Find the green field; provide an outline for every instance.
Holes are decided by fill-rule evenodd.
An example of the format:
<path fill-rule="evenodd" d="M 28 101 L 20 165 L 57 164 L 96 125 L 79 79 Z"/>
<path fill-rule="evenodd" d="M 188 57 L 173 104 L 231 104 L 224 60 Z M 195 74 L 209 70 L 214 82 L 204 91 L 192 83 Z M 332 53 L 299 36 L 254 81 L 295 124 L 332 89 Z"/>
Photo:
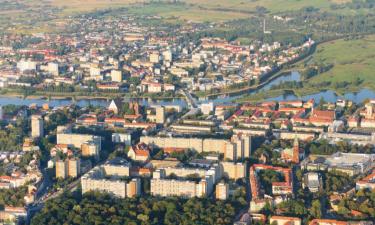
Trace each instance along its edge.
<path fill-rule="evenodd" d="M 168 0 L 153 1 L 153 0 L 66 0 L 18 0 L 12 1 L 0 0 L 0 19 L 13 19 L 17 17 L 32 18 L 35 12 L 45 11 L 48 9 L 57 11 L 54 15 L 61 18 L 70 15 L 103 9 L 125 7 L 132 11 L 142 14 L 150 14 L 169 17 L 177 17 L 179 20 L 201 22 L 212 21 L 221 21 L 246 18 L 254 14 L 257 10 L 257 8 L 262 7 L 266 8 L 269 13 L 276 14 L 282 12 L 297 10 L 311 6 L 318 8 L 322 11 L 332 11 L 331 4 L 344 4 L 352 0 L 180 0 L 178 4 L 165 4 L 165 2 L 172 2 Z M 333 10 L 338 14 L 348 14 L 367 13 L 366 10 L 351 10 L 347 8 Z"/>
<path fill-rule="evenodd" d="M 256 7 L 265 7 L 271 13 L 283 12 L 293 10 L 298 10 L 305 7 L 312 6 L 325 11 L 331 11 L 330 4 L 342 4 L 347 2 L 351 2 L 351 0 L 181 0 L 178 2 L 185 3 L 193 11 L 189 19 L 193 19 L 196 14 L 194 11 L 198 8 L 205 9 L 209 11 L 215 11 L 218 17 L 222 13 L 221 9 L 244 12 L 252 12 L 256 11 Z M 156 4 L 159 2 L 172 2 L 170 1 L 135 0 L 87 0 L 83 1 L 79 0 L 67 0 L 63 1 L 59 0 L 50 0 L 51 5 L 65 8 L 65 10 L 69 12 L 73 11 L 89 11 L 95 9 L 100 9 L 110 7 L 124 6 L 136 3 L 140 3 L 140 4 L 152 2 Z M 181 15 L 179 10 L 175 13 L 173 12 L 169 12 L 175 16 Z M 185 14 L 189 14 L 188 10 Z"/>
<path fill-rule="evenodd" d="M 359 77 L 362 81 L 361 86 L 375 89 L 375 35 L 371 35 L 360 39 L 352 40 L 341 40 L 328 42 L 318 46 L 316 52 L 313 56 L 313 61 L 334 64 L 334 66 L 330 71 L 318 75 L 309 80 L 309 82 L 316 83 L 327 81 L 331 81 L 333 84 L 339 82 L 346 81 L 350 82 L 354 81 Z M 352 87 L 356 89 L 360 87 Z"/>

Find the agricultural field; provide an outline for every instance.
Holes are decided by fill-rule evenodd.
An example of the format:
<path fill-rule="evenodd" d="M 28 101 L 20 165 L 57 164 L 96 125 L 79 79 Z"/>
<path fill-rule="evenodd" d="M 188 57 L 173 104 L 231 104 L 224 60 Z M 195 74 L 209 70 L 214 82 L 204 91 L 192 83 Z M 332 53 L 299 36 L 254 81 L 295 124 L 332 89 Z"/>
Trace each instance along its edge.
<path fill-rule="evenodd" d="M 174 1 L 168 0 L 89 0 L 85 1 L 75 0 L 68 0 L 64 1 L 58 0 L 49 0 L 48 4 L 54 7 L 58 7 L 61 11 L 62 15 L 70 15 L 75 13 L 93 11 L 99 9 L 122 7 L 128 7 L 131 11 L 134 6 L 137 12 L 146 14 L 151 13 L 161 16 L 173 16 L 182 20 L 186 20 L 198 22 L 213 21 L 219 21 L 245 18 L 256 12 L 259 7 L 264 7 L 268 13 L 276 14 L 288 11 L 299 10 L 303 8 L 312 6 L 318 8 L 322 11 L 334 12 L 338 14 L 347 14 L 368 13 L 368 10 L 351 10 L 346 7 L 333 10 L 330 5 L 335 4 L 340 5 L 353 1 L 351 0 L 214 0 L 176 0 L 177 4 L 170 4 L 171 7 L 159 3 L 169 3 Z M 140 11 L 138 6 L 142 6 Z"/>
<path fill-rule="evenodd" d="M 257 7 L 265 7 L 268 11 L 272 13 L 283 12 L 293 10 L 298 10 L 305 7 L 312 6 L 319 8 L 323 10 L 330 10 L 330 5 L 334 3 L 339 4 L 350 2 L 350 0 L 218 0 L 214 1 L 208 0 L 185 0 L 190 4 L 196 4 L 208 8 L 223 8 L 228 9 L 255 12 Z"/>
<path fill-rule="evenodd" d="M 327 64 L 334 64 L 333 68 L 327 72 L 318 75 L 310 79 L 309 82 L 317 83 L 325 81 L 330 81 L 331 83 L 344 82 L 342 81 L 352 82 L 359 78 L 362 81 L 361 86 L 375 89 L 375 35 L 371 35 L 363 38 L 352 40 L 342 40 L 328 42 L 318 46 L 316 52 L 313 56 L 312 62 L 323 62 Z"/>
<path fill-rule="evenodd" d="M 189 6 L 192 10 L 196 10 L 197 8 L 206 9 L 209 11 L 215 11 L 219 16 L 221 9 L 244 12 L 255 12 L 257 7 L 264 7 L 271 13 L 283 12 L 293 10 L 298 10 L 305 7 L 312 6 L 325 11 L 331 11 L 331 4 L 341 4 L 351 2 L 351 0 L 214 0 L 178 0 L 177 3 L 184 3 Z M 89 11 L 97 9 L 101 9 L 111 7 L 119 7 L 128 6 L 134 4 L 141 4 L 153 2 L 153 3 L 166 2 L 174 2 L 169 0 L 161 0 L 157 1 L 153 0 L 87 0 L 83 1 L 79 0 L 67 0 L 63 1 L 59 0 L 43 0 L 53 6 L 64 8 L 64 12 L 70 12 Z M 179 12 L 178 10 L 174 16 L 179 16 Z M 190 17 L 194 17 L 194 11 Z"/>
<path fill-rule="evenodd" d="M 174 16 L 183 20 L 202 21 L 200 22 L 208 21 L 240 19 L 247 17 L 251 14 L 256 12 L 259 7 L 264 7 L 270 13 L 277 13 L 303 9 L 301 8 L 312 6 L 323 11 L 332 11 L 331 5 L 336 4 L 341 5 L 352 1 L 350 0 L 214 0 L 178 0 L 176 5 L 171 3 L 171 7 L 165 7 L 165 2 L 169 3 L 174 1 L 168 0 L 86 0 L 13 0 L 15 1 L 0 0 L 0 19 L 5 12 L 12 12 L 12 10 L 17 10 L 11 16 L 20 16 L 24 13 L 29 13 L 34 10 L 37 11 L 47 9 L 53 9 L 58 10 L 57 16 L 62 16 L 73 15 L 77 13 L 89 12 L 102 9 L 124 7 L 128 7 L 131 11 L 136 5 L 136 11 L 140 13 L 151 13 L 162 16 Z M 355 11 L 344 7 L 335 10 L 336 13 L 341 14 L 353 13 Z M 356 10 L 356 12 L 363 12 L 363 10 Z M 142 6 L 140 10 L 138 6 Z"/>
<path fill-rule="evenodd" d="M 17 33 L 53 32 L 57 29 L 54 22 L 63 20 L 70 16 L 107 9 L 112 9 L 125 8 L 121 13 L 127 13 L 139 15 L 155 15 L 163 17 L 166 21 L 174 23 L 192 22 L 222 22 L 239 19 L 244 19 L 259 16 L 259 13 L 266 13 L 270 15 L 281 15 L 288 12 L 297 11 L 308 7 L 320 10 L 322 12 L 329 12 L 340 15 L 357 15 L 361 14 L 365 15 L 370 12 L 372 8 L 361 7 L 354 9 L 347 4 L 352 4 L 353 0 L 175 0 L 84 0 L 16 0 L 12 1 L 6 0 L 0 0 L 0 30 Z M 243 39 L 244 44 L 249 41 Z"/>

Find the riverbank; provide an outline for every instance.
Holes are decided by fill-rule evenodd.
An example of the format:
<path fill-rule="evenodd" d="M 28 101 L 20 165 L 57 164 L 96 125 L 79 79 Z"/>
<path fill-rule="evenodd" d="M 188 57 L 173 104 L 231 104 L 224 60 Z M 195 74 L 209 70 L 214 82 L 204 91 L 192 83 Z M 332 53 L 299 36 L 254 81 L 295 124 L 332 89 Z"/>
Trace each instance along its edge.
<path fill-rule="evenodd" d="M 214 99 L 220 96 L 236 96 L 244 94 L 250 92 L 256 91 L 262 88 L 274 80 L 284 75 L 292 72 L 294 67 L 295 68 L 298 66 L 307 58 L 314 54 L 316 47 L 319 44 L 314 44 L 307 52 L 301 55 L 297 58 L 266 74 L 260 79 L 260 83 L 256 85 L 248 86 L 242 88 L 238 88 L 234 87 L 234 88 L 223 89 L 216 93 L 200 92 L 193 93 L 199 98 Z"/>
<path fill-rule="evenodd" d="M 334 102 L 338 99 L 344 99 L 351 100 L 357 103 L 361 103 L 363 101 L 368 98 L 375 98 L 375 90 L 371 88 L 343 88 L 334 90 L 329 88 L 322 88 L 318 89 L 314 88 L 301 88 L 299 89 L 280 89 L 264 91 L 258 93 L 250 94 L 235 100 L 234 101 L 238 103 L 242 103 L 251 102 L 256 103 L 264 101 L 283 101 L 294 100 L 299 99 L 308 100 L 312 98 L 318 101 L 323 98 L 327 101 Z"/>
<path fill-rule="evenodd" d="M 151 98 L 157 100 L 165 100 L 182 99 L 185 97 L 179 94 L 175 96 L 159 96 L 147 94 L 141 95 L 132 95 L 128 93 L 107 93 L 99 92 L 91 93 L 90 95 L 86 94 L 82 94 L 75 92 L 76 93 L 56 92 L 43 92 L 37 91 L 30 94 L 26 95 L 20 91 L 11 90 L 7 89 L 3 89 L 0 94 L 0 97 L 11 97 L 29 99 L 60 100 L 109 100 L 119 98 L 126 98 L 149 99 Z"/>

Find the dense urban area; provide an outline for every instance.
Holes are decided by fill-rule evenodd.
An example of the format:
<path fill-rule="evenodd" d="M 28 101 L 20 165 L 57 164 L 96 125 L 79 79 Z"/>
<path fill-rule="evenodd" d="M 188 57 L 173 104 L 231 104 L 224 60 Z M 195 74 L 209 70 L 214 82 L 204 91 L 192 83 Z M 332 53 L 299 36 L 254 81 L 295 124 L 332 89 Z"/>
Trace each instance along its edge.
<path fill-rule="evenodd" d="M 374 225 L 375 218 L 375 0 L 258 0 L 238 1 L 220 0 L 215 3 L 205 0 L 144 1 L 120 0 L 86 1 L 12 1 L 0 0 L 0 224 L 64 225 L 135 224 L 226 224 L 243 225 L 260 224 L 283 225 Z"/>

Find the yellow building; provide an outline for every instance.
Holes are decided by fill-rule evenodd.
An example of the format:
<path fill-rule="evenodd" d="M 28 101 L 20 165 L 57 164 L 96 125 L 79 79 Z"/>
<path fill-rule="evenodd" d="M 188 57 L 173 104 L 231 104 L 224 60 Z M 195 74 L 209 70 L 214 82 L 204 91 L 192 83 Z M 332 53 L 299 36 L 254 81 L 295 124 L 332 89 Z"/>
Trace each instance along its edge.
<path fill-rule="evenodd" d="M 111 78 L 113 82 L 121 82 L 123 81 L 122 72 L 123 71 L 116 70 L 112 70 L 111 73 Z"/>
<path fill-rule="evenodd" d="M 56 166 L 55 170 L 56 172 L 56 178 L 60 178 L 65 179 L 68 177 L 70 177 L 75 178 L 79 176 L 80 172 L 80 159 L 78 158 L 72 158 L 70 159 L 66 159 L 65 161 L 61 160 L 57 160 L 56 162 Z"/>
<path fill-rule="evenodd" d="M 81 145 L 82 156 L 89 157 L 95 157 L 97 160 L 99 157 L 99 152 L 100 148 L 98 144 L 93 142 L 86 142 Z"/>
<path fill-rule="evenodd" d="M 68 171 L 68 167 L 66 161 L 65 161 L 60 160 L 56 161 L 56 168 L 55 166 L 56 172 L 56 178 L 61 178 L 65 179 L 67 177 Z"/>
<path fill-rule="evenodd" d="M 216 185 L 215 196 L 216 199 L 225 200 L 229 197 L 229 185 L 226 183 L 221 182 Z"/>
<path fill-rule="evenodd" d="M 226 162 L 221 162 L 220 164 L 222 167 L 223 171 L 223 175 L 226 176 L 231 179 L 238 179 L 245 178 L 246 176 L 246 163 L 242 163 Z"/>
<path fill-rule="evenodd" d="M 139 196 L 141 193 L 141 182 L 139 178 L 131 178 L 126 175 L 129 173 L 129 165 L 125 165 L 121 166 L 117 165 L 110 165 L 109 164 L 102 166 L 97 166 L 81 177 L 82 193 L 85 193 L 91 191 L 102 191 L 111 193 L 116 196 L 122 198 Z M 120 177 L 126 178 L 128 179 L 117 179 Z M 124 168 L 127 167 L 127 169 Z"/>
<path fill-rule="evenodd" d="M 270 224 L 283 225 L 287 224 L 290 225 L 301 225 L 302 223 L 300 218 L 295 217 L 277 216 L 272 216 L 270 219 Z"/>
<path fill-rule="evenodd" d="M 157 52 L 152 52 L 149 57 L 151 63 L 159 63 L 160 59 L 160 54 Z"/>
<path fill-rule="evenodd" d="M 38 115 L 33 115 L 31 118 L 31 136 L 35 138 L 42 137 L 44 136 L 43 120 L 42 116 Z"/>

